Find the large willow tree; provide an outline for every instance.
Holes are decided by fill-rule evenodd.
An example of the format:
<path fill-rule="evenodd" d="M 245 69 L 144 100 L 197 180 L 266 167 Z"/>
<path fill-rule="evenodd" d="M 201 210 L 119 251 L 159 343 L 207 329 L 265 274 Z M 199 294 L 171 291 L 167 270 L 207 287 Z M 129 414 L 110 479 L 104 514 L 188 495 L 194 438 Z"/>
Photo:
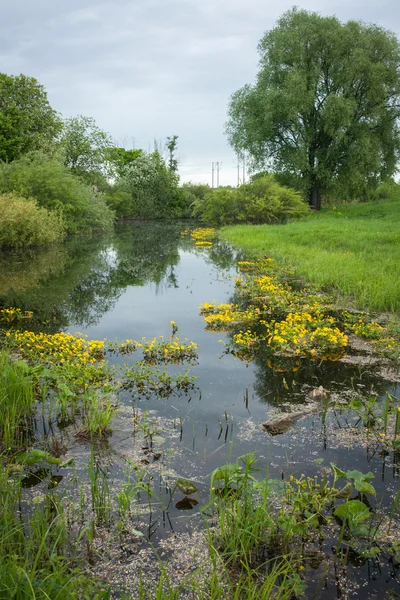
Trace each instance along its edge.
<path fill-rule="evenodd" d="M 307 193 L 310 205 L 317 210 L 321 205 L 321 195 L 332 189 L 351 195 L 361 194 L 395 172 L 400 150 L 399 120 L 400 112 L 400 45 L 395 35 L 377 26 L 351 21 L 344 24 L 334 17 L 322 17 L 316 13 L 294 9 L 282 15 L 275 27 L 266 33 L 259 43 L 260 67 L 255 84 L 245 86 L 233 94 L 230 102 L 227 129 L 230 142 L 238 153 L 247 152 L 257 168 L 269 168 L 297 179 Z"/>

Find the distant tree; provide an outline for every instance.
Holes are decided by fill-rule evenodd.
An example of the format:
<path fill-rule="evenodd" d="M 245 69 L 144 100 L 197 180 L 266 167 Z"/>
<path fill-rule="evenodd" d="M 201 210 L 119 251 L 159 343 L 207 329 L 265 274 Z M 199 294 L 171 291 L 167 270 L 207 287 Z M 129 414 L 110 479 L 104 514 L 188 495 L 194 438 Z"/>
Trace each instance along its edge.
<path fill-rule="evenodd" d="M 231 144 L 238 152 L 246 150 L 257 168 L 272 168 L 277 172 L 299 179 L 312 207 L 319 210 L 321 203 L 321 194 L 335 187 L 352 194 L 370 189 L 395 172 L 400 150 L 399 118 L 400 114 L 400 45 L 394 34 L 376 26 L 352 21 L 342 24 L 336 17 L 322 17 L 315 13 L 294 9 L 283 14 L 275 27 L 266 33 L 259 43 L 260 67 L 255 84 L 245 86 L 233 95 L 230 102 L 227 132 Z"/>
<path fill-rule="evenodd" d="M 124 191 L 130 193 L 132 197 L 131 213 L 123 216 L 151 219 L 178 217 L 182 216 L 182 210 L 183 198 L 181 190 L 178 186 L 179 178 L 177 174 L 169 169 L 161 155 L 157 152 L 150 153 L 142 152 L 126 169 L 124 174 L 119 181 L 118 187 L 120 191 Z"/>
<path fill-rule="evenodd" d="M 177 144 L 178 136 L 174 135 L 166 138 L 166 147 L 169 153 L 168 164 L 169 169 L 173 172 L 177 172 L 178 168 L 178 161 L 175 156 L 175 153 L 177 148 Z"/>
<path fill-rule="evenodd" d="M 113 142 L 111 136 L 99 128 L 93 118 L 80 115 L 65 120 L 62 134 L 59 142 L 61 159 L 65 166 L 69 167 L 74 174 L 86 176 L 90 180 L 90 174 L 100 174 L 106 177 L 112 175 L 112 167 L 109 160 L 109 151 L 113 146 Z"/>
<path fill-rule="evenodd" d="M 0 72 L 0 160 L 11 162 L 26 153 L 33 150 L 46 150 L 52 143 L 62 128 L 62 122 L 58 115 L 50 106 L 45 89 L 35 78 L 22 75 L 10 76 Z"/>
<path fill-rule="evenodd" d="M 142 153 L 142 149 L 133 149 L 127 150 L 121 147 L 113 147 L 108 150 L 107 155 L 108 159 L 115 171 L 115 174 L 120 177 L 124 175 L 126 168 L 130 166 L 138 157 Z"/>

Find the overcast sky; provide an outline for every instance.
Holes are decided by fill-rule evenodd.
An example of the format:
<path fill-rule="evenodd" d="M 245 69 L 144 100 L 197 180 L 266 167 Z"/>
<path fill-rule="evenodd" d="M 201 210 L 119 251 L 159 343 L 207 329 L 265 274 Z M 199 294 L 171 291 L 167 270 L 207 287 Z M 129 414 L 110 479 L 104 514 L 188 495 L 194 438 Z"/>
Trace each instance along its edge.
<path fill-rule="evenodd" d="M 109 132 L 120 145 L 151 149 L 154 141 L 176 133 L 179 137 L 180 172 L 183 180 L 211 182 L 211 162 L 221 162 L 220 184 L 236 184 L 235 158 L 224 137 L 224 124 L 230 95 L 243 85 L 254 81 L 258 63 L 257 44 L 263 33 L 272 27 L 280 15 L 292 6 L 291 1 L 251 0 L 59 0 L 0 0 L 1 27 L 0 42 L 0 71 L 10 74 L 23 73 L 37 78 L 46 88 L 51 105 L 65 117 L 80 114 L 94 117 L 101 128 Z M 301 8 L 318 11 L 324 16 L 335 15 L 342 21 L 353 19 L 376 23 L 400 35 L 400 0 L 302 0 Z"/>

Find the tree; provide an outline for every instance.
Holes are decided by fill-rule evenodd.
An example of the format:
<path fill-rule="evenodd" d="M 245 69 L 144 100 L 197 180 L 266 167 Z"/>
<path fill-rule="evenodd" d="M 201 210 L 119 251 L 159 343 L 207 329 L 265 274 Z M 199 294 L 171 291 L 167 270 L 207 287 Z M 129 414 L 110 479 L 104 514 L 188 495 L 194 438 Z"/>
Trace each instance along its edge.
<path fill-rule="evenodd" d="M 130 211 L 128 217 L 153 219 L 177 217 L 182 216 L 183 205 L 184 201 L 182 190 L 178 187 L 179 181 L 179 176 L 168 168 L 159 152 L 147 153 L 142 151 L 137 158 L 126 168 L 124 174 L 118 182 L 118 190 L 131 193 L 132 201 Z"/>
<path fill-rule="evenodd" d="M 112 174 L 112 168 L 109 159 L 109 149 L 113 147 L 112 139 L 110 135 L 99 128 L 93 118 L 80 115 L 65 120 L 62 135 L 60 141 L 60 152 L 64 165 L 70 168 L 73 173 L 77 175 L 85 176 L 90 179 L 91 174 L 100 174 L 104 176 L 108 176 Z"/>
<path fill-rule="evenodd" d="M 335 189 L 353 195 L 367 191 L 395 172 L 400 150 L 399 119 L 400 113 L 400 45 L 395 35 L 375 25 L 367 25 L 353 21 L 343 24 L 333 17 L 322 17 L 315 13 L 293 9 L 283 14 L 275 27 L 264 35 L 259 44 L 260 68 L 255 84 L 245 86 L 233 95 L 230 102 L 227 129 L 230 144 L 238 151 L 246 150 L 250 154 L 254 166 L 260 168 L 272 168 L 278 173 L 298 178 L 313 208 L 320 209 L 322 193 Z"/>
<path fill-rule="evenodd" d="M 168 149 L 169 155 L 168 164 L 170 171 L 175 172 L 177 172 L 178 168 L 178 161 L 175 157 L 175 153 L 177 148 L 177 143 L 178 137 L 177 135 L 173 135 L 166 138 L 166 148 Z"/>
<path fill-rule="evenodd" d="M 127 150 L 122 147 L 113 147 L 108 150 L 108 159 L 113 166 L 117 176 L 122 177 L 124 174 L 127 167 L 131 165 L 142 152 L 142 149 L 133 149 Z"/>
<path fill-rule="evenodd" d="M 22 75 L 10 76 L 0 72 L 0 160 L 11 162 L 29 151 L 48 148 L 62 129 L 62 123 L 56 112 L 50 107 L 45 89 L 35 78 Z"/>

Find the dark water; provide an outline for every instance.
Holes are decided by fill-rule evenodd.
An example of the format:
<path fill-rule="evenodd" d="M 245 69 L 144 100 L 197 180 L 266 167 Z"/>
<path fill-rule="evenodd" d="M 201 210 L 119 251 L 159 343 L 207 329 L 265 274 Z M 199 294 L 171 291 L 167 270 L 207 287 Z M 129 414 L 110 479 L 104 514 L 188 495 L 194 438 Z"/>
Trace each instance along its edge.
<path fill-rule="evenodd" d="M 336 446 L 327 433 L 327 423 L 318 415 L 302 420 L 291 432 L 272 438 L 263 432 L 261 426 L 273 409 L 287 402 L 302 404 L 309 390 L 322 384 L 327 390 L 339 392 L 352 388 L 399 394 L 397 387 L 357 368 L 339 364 L 305 365 L 292 377 L 274 373 L 262 358 L 249 365 L 223 352 L 227 334 L 205 331 L 203 318 L 198 314 L 198 305 L 205 301 L 230 302 L 239 254 L 228 245 L 218 242 L 209 250 L 196 248 L 191 240 L 179 236 L 184 224 L 143 224 L 121 225 L 116 233 L 105 236 L 72 239 L 60 246 L 28 254 L 12 253 L 0 257 L 0 304 L 33 310 L 38 320 L 32 326 L 51 332 L 62 330 L 87 334 L 89 338 L 118 340 L 171 335 L 171 319 L 177 323 L 179 338 L 188 338 L 199 344 L 199 364 L 189 370 L 198 377 L 198 389 L 192 395 L 142 401 L 138 406 L 159 420 L 157 434 L 161 438 L 162 459 L 167 475 L 169 466 L 174 474 L 196 481 L 199 487 L 198 504 L 193 510 L 180 510 L 181 497 L 177 493 L 165 520 L 165 514 L 152 515 L 149 530 L 154 542 L 167 531 L 189 529 L 200 520 L 198 510 L 207 501 L 209 481 L 206 476 L 216 467 L 247 452 L 256 451 L 259 460 L 257 467 L 276 478 L 286 478 L 291 474 L 318 474 L 331 462 L 345 469 L 372 470 L 376 475 L 373 482 L 378 492 L 377 502 L 389 503 L 399 484 L 398 457 L 357 448 L 348 449 Z M 129 456 L 135 441 L 130 432 L 128 420 L 116 417 L 108 449 L 111 457 L 110 475 L 116 482 L 122 475 L 124 462 L 117 457 Z M 369 576 L 369 562 L 364 573 L 369 595 L 391 588 L 393 581 L 387 571 Z M 87 461 L 88 447 L 70 439 L 70 453 Z M 120 398 L 127 408 L 124 414 L 130 416 L 132 400 L 126 392 Z M 336 427 L 346 427 L 345 420 L 339 414 Z M 169 423 L 166 434 L 160 427 L 163 418 Z M 157 492 L 162 493 L 164 481 L 160 475 Z M 323 597 L 335 597 L 334 585 L 331 591 Z M 335 417 L 329 415 L 330 425 Z"/>

